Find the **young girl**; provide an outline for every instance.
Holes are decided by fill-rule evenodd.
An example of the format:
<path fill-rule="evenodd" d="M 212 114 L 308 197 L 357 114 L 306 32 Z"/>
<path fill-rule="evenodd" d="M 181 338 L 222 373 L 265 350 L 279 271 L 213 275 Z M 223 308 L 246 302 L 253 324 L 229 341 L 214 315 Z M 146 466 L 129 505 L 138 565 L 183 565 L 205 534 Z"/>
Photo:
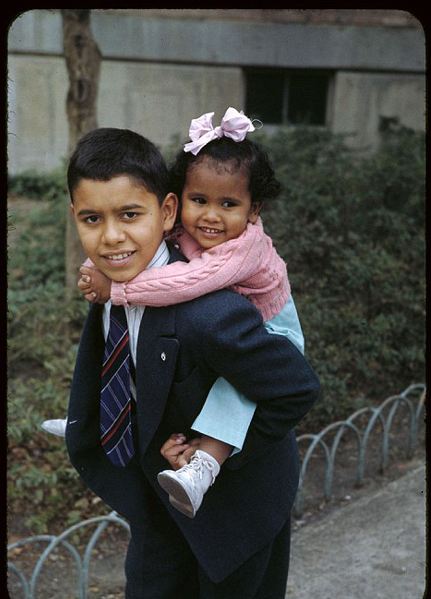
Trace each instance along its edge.
<path fill-rule="evenodd" d="M 228 287 L 246 296 L 260 310 L 268 332 L 286 335 L 303 352 L 303 336 L 290 290 L 285 263 L 277 254 L 269 237 L 264 233 L 259 213 L 263 203 L 276 197 L 281 189 L 266 154 L 259 146 L 246 138 L 246 134 L 254 130 L 253 122 L 233 108 L 228 108 L 219 127 L 212 127 L 213 112 L 192 120 L 189 133 L 191 140 L 178 155 L 171 171 L 171 189 L 181 200 L 181 225 L 171 237 L 190 262 L 178 262 L 144 271 L 128 283 L 117 283 L 108 279 L 87 260 L 81 268 L 81 277 L 78 286 L 87 300 L 125 305 L 165 306 L 191 300 L 207 293 Z M 191 428 L 202 436 L 187 443 L 184 434 L 173 434 L 160 451 L 175 469 L 161 472 L 158 477 L 159 484 L 168 492 L 171 504 L 189 517 L 194 517 L 201 504 L 204 494 L 213 483 L 224 461 L 232 454 L 241 449 L 256 406 L 232 387 L 226 380 L 219 378 L 212 387 L 202 410 Z M 59 435 L 64 432 L 65 420 L 43 422 L 44 429 Z"/>

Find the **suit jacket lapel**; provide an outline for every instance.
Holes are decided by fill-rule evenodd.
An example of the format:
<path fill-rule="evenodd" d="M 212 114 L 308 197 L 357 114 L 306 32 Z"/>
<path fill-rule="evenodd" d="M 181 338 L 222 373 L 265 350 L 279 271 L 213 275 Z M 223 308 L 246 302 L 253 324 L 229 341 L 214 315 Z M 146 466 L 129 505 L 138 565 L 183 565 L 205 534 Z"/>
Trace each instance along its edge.
<path fill-rule="evenodd" d="M 177 339 L 173 337 L 175 318 L 175 307 L 167 308 L 147 308 L 142 319 L 137 349 L 136 381 L 137 397 L 137 416 L 139 432 L 139 439 L 140 453 L 144 453 L 159 425 L 164 411 L 175 369 L 179 343 Z"/>
<path fill-rule="evenodd" d="M 175 370 L 179 344 L 175 336 L 176 305 L 162 308 L 146 308 L 141 322 L 137 346 L 136 383 L 137 395 L 137 408 L 139 435 L 140 453 L 144 453 L 159 425 L 162 418 Z M 183 256 L 171 247 L 169 263 L 179 260 L 185 260 Z"/>

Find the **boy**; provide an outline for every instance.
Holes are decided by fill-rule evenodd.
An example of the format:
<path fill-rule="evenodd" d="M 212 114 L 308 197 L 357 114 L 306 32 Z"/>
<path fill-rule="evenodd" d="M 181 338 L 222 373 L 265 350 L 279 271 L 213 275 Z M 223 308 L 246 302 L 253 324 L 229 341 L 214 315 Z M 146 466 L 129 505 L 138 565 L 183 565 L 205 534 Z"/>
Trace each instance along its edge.
<path fill-rule="evenodd" d="M 300 352 L 284 337 L 268 334 L 258 313 L 248 300 L 226 289 L 189 302 L 165 308 L 125 307 L 127 322 L 117 313 L 113 322 L 110 303 L 92 305 L 83 330 L 71 391 L 66 438 L 70 459 L 88 486 L 131 524 L 131 538 L 126 559 L 126 599 L 235 599 L 284 598 L 290 543 L 290 513 L 298 482 L 299 465 L 293 427 L 308 411 L 318 395 L 319 381 Z M 168 191 L 168 174 L 163 159 L 151 142 L 131 131 L 107 128 L 94 130 L 80 140 L 68 167 L 68 183 L 76 226 L 86 254 L 107 277 L 120 282 L 130 280 L 142 270 L 184 258 L 173 248 L 169 250 L 162 237 L 174 226 L 178 198 Z M 167 495 L 157 483 L 157 474 L 168 465 L 159 451 L 172 434 L 181 430 L 188 439 L 193 435 L 190 427 L 200 410 L 213 383 L 221 375 L 258 405 L 243 450 L 228 460 L 193 521 L 171 506 Z"/>

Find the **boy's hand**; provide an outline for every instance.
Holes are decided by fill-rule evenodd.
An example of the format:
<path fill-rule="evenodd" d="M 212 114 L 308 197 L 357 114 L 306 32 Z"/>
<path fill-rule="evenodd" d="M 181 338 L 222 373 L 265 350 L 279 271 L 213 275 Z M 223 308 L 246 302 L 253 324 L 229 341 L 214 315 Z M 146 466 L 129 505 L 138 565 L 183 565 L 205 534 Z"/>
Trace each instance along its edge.
<path fill-rule="evenodd" d="M 84 295 L 85 299 L 93 303 L 104 303 L 110 299 L 111 289 L 111 280 L 100 271 L 96 269 L 83 266 L 80 269 L 81 276 L 78 282 L 78 287 L 82 294 Z"/>
<path fill-rule="evenodd" d="M 185 436 L 180 433 L 173 433 L 163 445 L 160 451 L 162 455 L 169 463 L 174 470 L 177 470 L 189 463 L 191 457 L 199 447 L 201 439 L 199 438 L 191 439 L 188 443 Z"/>

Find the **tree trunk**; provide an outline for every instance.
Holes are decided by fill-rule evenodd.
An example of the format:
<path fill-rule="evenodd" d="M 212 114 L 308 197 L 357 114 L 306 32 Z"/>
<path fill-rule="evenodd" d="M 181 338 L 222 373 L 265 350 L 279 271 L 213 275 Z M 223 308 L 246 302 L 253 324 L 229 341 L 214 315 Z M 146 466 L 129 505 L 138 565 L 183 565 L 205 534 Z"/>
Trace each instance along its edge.
<path fill-rule="evenodd" d="M 97 98 L 101 61 L 101 54 L 97 45 L 92 36 L 90 25 L 90 9 L 62 9 L 63 35 L 64 54 L 69 78 L 69 88 L 66 101 L 66 110 L 69 128 L 68 151 L 69 158 L 80 138 L 88 132 L 98 127 L 97 120 Z M 65 249 L 66 294 L 69 298 L 75 293 L 79 267 L 85 258 L 72 218 L 68 208 Z"/>

